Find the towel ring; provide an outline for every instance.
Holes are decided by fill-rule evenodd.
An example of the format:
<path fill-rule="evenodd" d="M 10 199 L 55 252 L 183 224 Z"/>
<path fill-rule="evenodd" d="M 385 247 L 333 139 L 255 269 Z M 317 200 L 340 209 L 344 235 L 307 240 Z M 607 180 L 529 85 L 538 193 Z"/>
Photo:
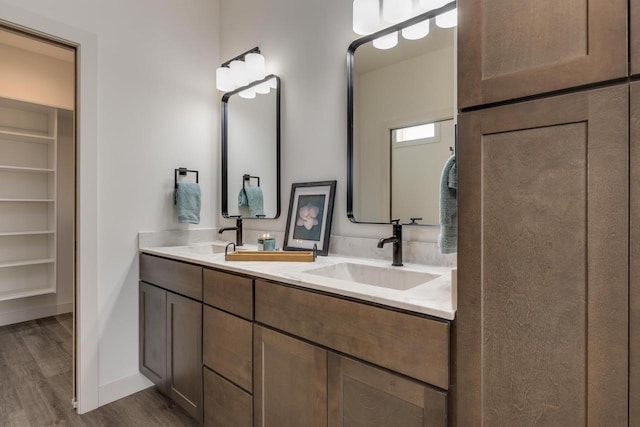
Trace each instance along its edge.
<path fill-rule="evenodd" d="M 243 177 L 243 189 L 245 188 L 245 184 L 251 180 L 252 178 L 257 180 L 257 187 L 260 187 L 260 177 L 258 176 L 252 176 L 248 174 L 244 174 Z"/>
<path fill-rule="evenodd" d="M 196 183 L 199 183 L 199 172 L 196 170 L 188 170 L 187 168 L 181 167 L 180 168 L 174 169 L 175 177 L 175 187 L 177 190 L 178 186 L 178 176 L 186 176 L 188 172 L 189 173 L 195 173 L 196 177 Z"/>

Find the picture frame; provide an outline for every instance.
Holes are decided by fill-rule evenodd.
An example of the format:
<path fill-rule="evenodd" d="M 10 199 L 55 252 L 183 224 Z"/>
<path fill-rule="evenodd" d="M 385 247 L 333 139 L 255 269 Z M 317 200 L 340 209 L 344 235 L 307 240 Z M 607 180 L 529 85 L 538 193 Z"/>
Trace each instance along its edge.
<path fill-rule="evenodd" d="M 283 249 L 288 250 L 313 250 L 314 244 L 317 245 L 317 254 L 325 256 L 328 254 L 336 186 L 337 180 L 316 182 L 296 183 L 292 184 Z"/>

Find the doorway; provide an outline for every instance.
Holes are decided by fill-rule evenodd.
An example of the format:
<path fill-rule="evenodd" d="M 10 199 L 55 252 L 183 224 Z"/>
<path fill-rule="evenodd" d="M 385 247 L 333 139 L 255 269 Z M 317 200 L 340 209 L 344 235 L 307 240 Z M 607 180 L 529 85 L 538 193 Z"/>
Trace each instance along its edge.
<path fill-rule="evenodd" d="M 0 65 L 0 326 L 34 321 L 45 318 L 56 319 L 63 326 L 70 326 L 72 332 L 70 343 L 64 343 L 71 353 L 69 371 L 71 386 L 69 404 L 75 404 L 76 388 L 76 359 L 77 349 L 75 312 L 76 290 L 76 216 L 77 208 L 76 113 L 76 74 L 77 64 L 75 47 L 6 25 L 0 25 L 0 56 L 4 59 Z"/>

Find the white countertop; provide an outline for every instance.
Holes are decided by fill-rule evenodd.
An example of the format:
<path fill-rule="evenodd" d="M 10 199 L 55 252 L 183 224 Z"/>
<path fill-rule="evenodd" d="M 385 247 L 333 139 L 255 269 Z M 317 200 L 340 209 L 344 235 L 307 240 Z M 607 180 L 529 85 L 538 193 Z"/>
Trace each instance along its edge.
<path fill-rule="evenodd" d="M 315 262 L 225 261 L 224 253 L 212 253 L 212 245 L 220 249 L 220 242 L 194 244 L 189 246 L 171 246 L 140 248 L 141 252 L 216 268 L 311 289 L 318 290 L 415 312 L 449 320 L 454 320 L 456 303 L 453 299 L 456 290 L 452 288 L 451 267 L 432 266 L 417 264 L 406 264 L 402 267 L 391 267 L 391 260 L 386 261 L 331 255 L 325 257 L 319 256 Z M 438 275 L 435 279 L 407 290 L 398 290 L 310 274 L 305 271 L 339 263 L 363 264 L 392 269 L 401 269 Z"/>

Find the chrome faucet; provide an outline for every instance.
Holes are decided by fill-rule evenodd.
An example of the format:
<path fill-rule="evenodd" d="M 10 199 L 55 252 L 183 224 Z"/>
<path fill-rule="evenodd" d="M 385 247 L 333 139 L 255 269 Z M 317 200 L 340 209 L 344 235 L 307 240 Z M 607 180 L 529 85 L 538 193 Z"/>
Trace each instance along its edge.
<path fill-rule="evenodd" d="M 231 219 L 231 217 L 236 218 L 236 226 L 234 227 L 227 227 L 219 229 L 218 233 L 221 234 L 225 231 L 229 231 L 234 230 L 236 231 L 236 243 L 235 241 L 236 246 L 243 246 L 243 242 L 242 221 L 242 216 L 238 215 L 239 216 L 230 216 Z"/>
<path fill-rule="evenodd" d="M 387 243 L 393 243 L 393 259 L 392 266 L 403 266 L 402 253 L 402 226 L 399 219 L 396 219 L 391 221 L 393 228 L 393 236 L 387 238 L 383 238 L 378 241 L 377 247 L 382 248 Z"/>

